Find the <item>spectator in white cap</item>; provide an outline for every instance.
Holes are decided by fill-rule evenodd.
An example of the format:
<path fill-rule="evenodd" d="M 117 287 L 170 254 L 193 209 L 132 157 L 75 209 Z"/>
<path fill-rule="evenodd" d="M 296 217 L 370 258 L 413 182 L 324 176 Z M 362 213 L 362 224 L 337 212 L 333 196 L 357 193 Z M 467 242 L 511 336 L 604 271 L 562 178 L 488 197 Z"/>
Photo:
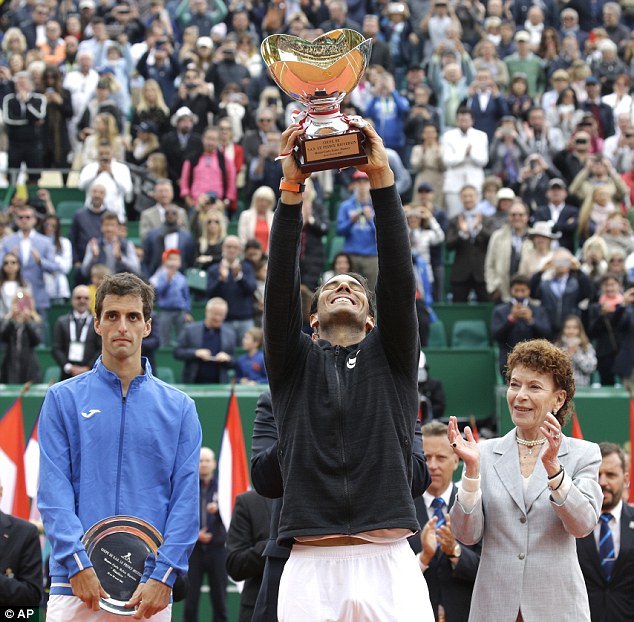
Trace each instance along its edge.
<path fill-rule="evenodd" d="M 162 137 L 160 147 L 161 152 L 165 154 L 168 164 L 168 175 L 174 185 L 176 197 L 180 195 L 180 188 L 179 184 L 182 167 L 187 152 L 192 149 L 202 149 L 202 141 L 201 136 L 193 131 L 194 125 L 197 121 L 196 115 L 188 108 L 184 106 L 177 110 L 171 119 L 171 124 L 175 128 Z"/>
<path fill-rule="evenodd" d="M 530 278 L 537 272 L 543 269 L 547 262 L 552 259 L 554 247 L 553 242 L 561 237 L 561 233 L 553 233 L 552 228 L 550 223 L 545 221 L 537 221 L 528 231 L 528 238 L 531 243 L 523 252 L 521 258 L 518 272 Z"/>

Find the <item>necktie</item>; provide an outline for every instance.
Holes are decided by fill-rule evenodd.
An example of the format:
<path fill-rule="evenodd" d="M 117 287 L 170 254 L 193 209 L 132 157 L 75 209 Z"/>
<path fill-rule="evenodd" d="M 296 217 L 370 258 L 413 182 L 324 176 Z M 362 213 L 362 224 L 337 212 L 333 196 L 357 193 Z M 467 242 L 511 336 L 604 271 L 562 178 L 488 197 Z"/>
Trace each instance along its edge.
<path fill-rule="evenodd" d="M 436 528 L 439 528 L 446 523 L 446 519 L 443 510 L 445 503 L 443 499 L 437 496 L 432 502 L 431 506 L 434 508 L 434 515 L 437 519 Z"/>
<path fill-rule="evenodd" d="M 600 526 L 599 555 L 602 568 L 607 581 L 610 581 L 613 572 L 615 561 L 615 553 L 612 532 L 608 522 L 613 518 L 612 513 L 603 513 L 600 517 L 601 524 Z"/>

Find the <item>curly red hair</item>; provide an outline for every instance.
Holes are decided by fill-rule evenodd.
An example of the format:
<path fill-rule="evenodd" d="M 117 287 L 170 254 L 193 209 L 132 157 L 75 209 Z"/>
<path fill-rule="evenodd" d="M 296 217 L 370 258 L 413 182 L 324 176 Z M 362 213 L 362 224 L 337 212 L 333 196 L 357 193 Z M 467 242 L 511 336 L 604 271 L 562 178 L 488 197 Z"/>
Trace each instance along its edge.
<path fill-rule="evenodd" d="M 508 357 L 505 372 L 507 384 L 510 380 L 511 374 L 516 367 L 521 366 L 543 374 L 550 374 L 557 389 L 563 389 L 566 393 L 566 398 L 556 416 L 561 425 L 564 425 L 573 409 L 573 399 L 575 392 L 575 385 L 571 358 L 568 354 L 545 339 L 536 339 L 518 343 Z"/>

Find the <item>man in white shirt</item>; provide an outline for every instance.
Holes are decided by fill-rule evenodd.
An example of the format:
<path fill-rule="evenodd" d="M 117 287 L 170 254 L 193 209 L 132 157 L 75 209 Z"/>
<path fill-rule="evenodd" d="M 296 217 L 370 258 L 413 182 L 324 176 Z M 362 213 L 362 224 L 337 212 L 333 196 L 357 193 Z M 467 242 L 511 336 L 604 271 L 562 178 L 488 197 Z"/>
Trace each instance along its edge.
<path fill-rule="evenodd" d="M 597 621 L 623 622 L 631 619 L 634 608 L 634 509 L 625 502 L 630 484 L 623 449 L 614 443 L 603 442 L 598 444 L 601 450 L 602 462 L 599 471 L 599 481 L 603 494 L 602 512 L 601 517 L 594 531 L 584 538 L 577 540 L 577 553 L 586 584 L 590 605 L 592 620 Z"/>
<path fill-rule="evenodd" d="M 63 86 L 70 91 L 73 110 L 73 115 L 68 124 L 68 131 L 72 147 L 75 152 L 78 146 L 77 131 L 77 126 L 84 113 L 89 102 L 95 94 L 99 75 L 93 68 L 93 57 L 90 51 L 84 51 L 79 51 L 77 55 L 77 69 L 67 73 L 64 79 Z"/>
<path fill-rule="evenodd" d="M 133 187 L 130 170 L 126 164 L 114 160 L 112 146 L 107 143 L 101 143 L 98 148 L 98 160 L 85 165 L 80 172 L 78 187 L 83 190 L 88 190 L 95 184 L 101 184 L 106 190 L 106 195 L 104 201 L 107 210 L 114 212 L 122 224 L 126 219 L 125 202 L 131 200 Z"/>
<path fill-rule="evenodd" d="M 442 158 L 447 170 L 444 178 L 445 206 L 449 220 L 462 212 L 462 203 L 460 197 L 460 191 L 464 186 L 469 185 L 480 188 L 484 180 L 484 168 L 488 163 L 488 139 L 486 133 L 473 128 L 473 116 L 470 109 L 461 107 L 457 113 L 457 127 L 449 130 L 442 136 Z"/>

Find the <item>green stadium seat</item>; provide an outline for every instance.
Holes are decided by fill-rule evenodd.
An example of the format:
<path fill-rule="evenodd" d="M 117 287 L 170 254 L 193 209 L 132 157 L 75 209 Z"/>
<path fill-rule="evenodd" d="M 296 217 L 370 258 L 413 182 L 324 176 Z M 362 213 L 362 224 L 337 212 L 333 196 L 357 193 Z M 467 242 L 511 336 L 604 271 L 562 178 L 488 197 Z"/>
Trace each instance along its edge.
<path fill-rule="evenodd" d="M 64 200 L 57 203 L 56 208 L 56 212 L 61 221 L 72 221 L 74 214 L 78 211 L 83 208 L 84 204 L 82 201 L 68 200 Z"/>
<path fill-rule="evenodd" d="M 329 270 L 335 256 L 341 251 L 345 242 L 345 238 L 340 236 L 335 236 L 331 239 L 328 254 L 327 266 Z"/>
<path fill-rule="evenodd" d="M 47 367 L 44 374 L 43 383 L 49 385 L 47 384 L 55 383 L 59 382 L 60 378 L 60 366 L 55 366 L 53 367 Z"/>
<path fill-rule="evenodd" d="M 453 326 L 451 340 L 451 348 L 473 349 L 490 347 L 487 325 L 483 320 L 457 320 Z"/>
<path fill-rule="evenodd" d="M 205 292 L 207 288 L 207 272 L 198 268 L 190 268 L 186 270 L 185 274 L 189 288 L 193 290 Z"/>
<path fill-rule="evenodd" d="M 428 342 L 428 346 L 434 348 L 444 348 L 448 347 L 446 331 L 444 324 L 441 320 L 437 320 L 430 324 L 430 329 Z"/>
<path fill-rule="evenodd" d="M 167 366 L 159 366 L 157 370 L 157 375 L 160 379 L 169 384 L 175 384 L 176 380 L 174 372 L 172 368 Z"/>

